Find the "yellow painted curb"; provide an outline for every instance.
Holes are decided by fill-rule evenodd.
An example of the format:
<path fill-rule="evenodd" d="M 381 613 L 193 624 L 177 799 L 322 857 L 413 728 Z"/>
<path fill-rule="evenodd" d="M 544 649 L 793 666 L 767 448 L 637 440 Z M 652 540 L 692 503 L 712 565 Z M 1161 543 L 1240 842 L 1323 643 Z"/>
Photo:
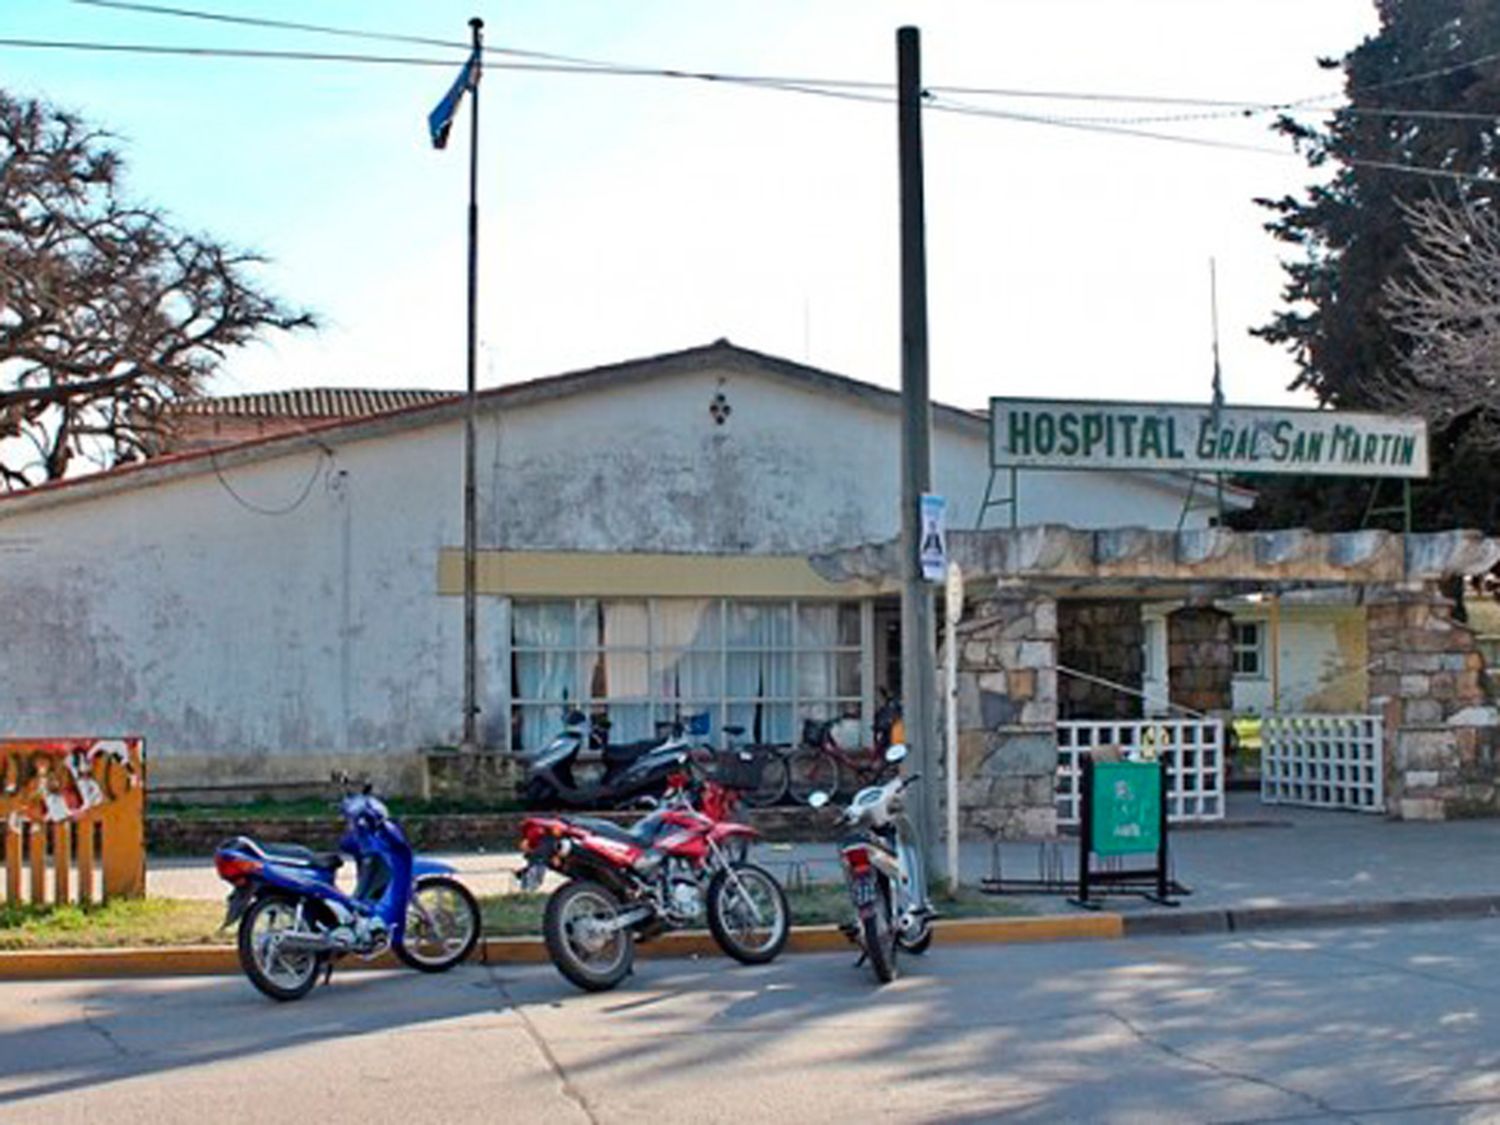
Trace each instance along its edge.
<path fill-rule="evenodd" d="M 240 970 L 234 946 L 205 945 L 119 949 L 76 949 L 0 952 L 0 980 L 25 980 L 149 976 L 238 974 Z M 936 922 L 936 944 L 1030 942 L 1123 938 L 1123 916 L 1101 913 L 1081 916 L 1054 916 L 953 919 Z M 543 941 L 532 937 L 491 937 L 480 940 L 472 958 L 486 964 L 535 964 L 549 961 Z M 709 933 L 702 931 L 679 931 L 661 936 L 638 947 L 641 957 L 661 958 L 717 955 L 721 952 Z M 850 948 L 850 942 L 835 925 L 794 927 L 785 951 L 799 953 L 839 951 Z M 398 968 L 401 963 L 389 953 L 370 961 L 347 957 L 339 963 L 337 971 Z"/>

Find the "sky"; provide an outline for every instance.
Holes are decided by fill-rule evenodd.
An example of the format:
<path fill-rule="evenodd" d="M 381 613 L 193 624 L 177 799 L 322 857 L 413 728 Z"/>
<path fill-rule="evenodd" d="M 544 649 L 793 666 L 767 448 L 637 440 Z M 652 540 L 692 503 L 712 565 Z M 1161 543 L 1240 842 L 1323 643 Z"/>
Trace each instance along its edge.
<path fill-rule="evenodd" d="M 879 100 L 894 93 L 897 27 L 920 28 L 924 86 L 1011 91 L 1005 95 L 940 91 L 934 105 L 1046 118 L 1044 123 L 930 108 L 923 113 L 931 395 L 940 402 L 980 409 L 993 396 L 1207 402 L 1213 368 L 1212 261 L 1224 392 L 1230 404 L 1313 404 L 1287 388 L 1297 373 L 1290 355 L 1248 334 L 1280 308 L 1283 255 L 1253 198 L 1301 192 L 1312 173 L 1268 127 L 1272 115 L 1208 106 L 1017 96 L 1014 91 L 1336 105 L 1342 75 L 1317 68 L 1318 57 L 1342 55 L 1378 28 L 1372 0 L 425 0 L 160 0 L 179 9 L 466 43 L 470 16 L 484 18 L 486 45 L 656 69 L 888 83 L 890 87 L 837 87 L 859 99 L 660 77 L 486 70 L 480 93 L 480 387 L 487 387 L 729 339 L 735 343 L 893 388 L 901 381 L 896 107 Z M 0 87 L 68 107 L 114 134 L 127 159 L 127 192 L 168 212 L 180 226 L 268 256 L 262 285 L 322 320 L 317 334 L 280 335 L 232 354 L 208 389 L 217 395 L 312 386 L 464 388 L 469 105 L 462 108 L 447 150 L 432 149 L 424 120 L 458 72 L 465 50 L 261 28 L 52 0 L 8 0 L 0 6 L 0 39 L 349 53 L 435 60 L 436 66 L 162 56 L 0 46 Z M 1107 130 L 1124 128 L 1210 143 L 1181 143 Z"/>

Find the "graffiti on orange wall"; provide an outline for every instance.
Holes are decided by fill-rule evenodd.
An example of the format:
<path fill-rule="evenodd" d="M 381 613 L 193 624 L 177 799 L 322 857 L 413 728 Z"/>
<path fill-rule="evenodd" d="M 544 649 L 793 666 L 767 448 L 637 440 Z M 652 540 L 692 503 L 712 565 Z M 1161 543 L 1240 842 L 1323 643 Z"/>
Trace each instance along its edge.
<path fill-rule="evenodd" d="M 16 740 L 0 739 L 0 819 L 14 826 L 23 821 L 38 824 L 81 820 L 115 803 L 132 798 L 138 804 L 144 780 L 141 739 L 68 739 Z"/>

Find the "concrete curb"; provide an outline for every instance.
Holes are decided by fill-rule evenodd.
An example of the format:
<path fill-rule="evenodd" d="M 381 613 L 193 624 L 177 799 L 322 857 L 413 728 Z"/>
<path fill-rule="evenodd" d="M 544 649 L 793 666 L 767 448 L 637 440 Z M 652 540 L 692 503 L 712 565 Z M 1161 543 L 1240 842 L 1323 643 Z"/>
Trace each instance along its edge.
<path fill-rule="evenodd" d="M 938 922 L 935 943 L 945 945 L 1118 939 L 1130 937 L 1236 933 L 1259 930 L 1367 925 L 1383 923 L 1500 917 L 1500 894 L 1456 897 L 1197 910 L 1177 910 L 1135 915 L 1104 912 L 1070 915 L 952 919 Z M 77 979 L 153 976 L 234 975 L 240 972 L 235 948 L 229 944 L 121 949 L 76 949 L 0 952 L 0 980 Z M 549 958 L 542 940 L 531 937 L 492 937 L 481 940 L 473 959 L 488 964 L 546 963 Z M 639 947 L 639 956 L 650 959 L 721 955 L 710 934 L 700 930 L 669 933 Z M 835 925 L 794 927 L 785 950 L 791 954 L 849 950 L 849 941 Z M 338 970 L 400 968 L 391 954 L 369 961 L 347 959 Z"/>
<path fill-rule="evenodd" d="M 1206 910 L 1175 911 L 1124 917 L 1124 933 L 1126 937 L 1223 933 L 1302 927 L 1312 928 L 1399 922 L 1500 917 L 1500 895 L 1476 895 L 1441 898 L 1407 899 L 1364 902 L 1345 902 Z"/>
<path fill-rule="evenodd" d="M 0 952 L 0 980 L 78 979 L 151 976 L 232 975 L 240 973 L 236 949 L 228 944 L 119 949 L 77 949 Z M 1121 917 L 1112 913 L 1081 916 L 955 919 L 937 922 L 936 943 L 945 944 L 988 942 L 1029 942 L 1121 938 L 1124 934 Z M 473 958 L 485 964 L 547 963 L 548 955 L 541 939 L 530 937 L 491 937 L 480 941 Z M 645 959 L 722 955 L 711 935 L 703 931 L 682 931 L 665 934 L 639 947 L 637 954 Z M 848 950 L 851 943 L 835 925 L 795 927 L 789 937 L 786 952 L 803 953 Z M 339 964 L 339 970 L 398 968 L 401 962 L 388 954 L 367 962 L 352 957 Z"/>

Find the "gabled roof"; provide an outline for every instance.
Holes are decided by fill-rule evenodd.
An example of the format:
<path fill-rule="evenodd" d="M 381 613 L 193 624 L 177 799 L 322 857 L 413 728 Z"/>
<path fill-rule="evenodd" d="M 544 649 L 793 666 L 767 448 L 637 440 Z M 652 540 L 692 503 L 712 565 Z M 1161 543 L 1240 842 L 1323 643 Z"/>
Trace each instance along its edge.
<path fill-rule="evenodd" d="M 352 442 L 463 419 L 467 409 L 467 396 L 447 392 L 395 391 L 394 395 L 412 394 L 418 401 L 379 413 L 310 421 L 293 433 L 283 433 L 210 448 L 166 455 L 81 477 L 46 483 L 23 491 L 0 494 L 0 516 L 80 500 L 269 459 L 311 448 L 326 448 L 330 442 Z M 902 410 L 900 392 L 732 344 L 725 338 L 708 345 L 506 385 L 478 392 L 476 406 L 479 411 L 509 408 L 668 376 L 708 370 L 730 370 L 774 378 L 802 388 L 854 399 L 894 414 Z M 984 439 L 988 432 L 988 414 L 933 403 L 933 423 Z M 1165 473 L 1146 474 L 1168 489 L 1187 491 L 1189 479 Z M 277 393 L 259 396 L 231 396 L 272 403 Z M 288 395 L 325 392 L 280 392 Z"/>

